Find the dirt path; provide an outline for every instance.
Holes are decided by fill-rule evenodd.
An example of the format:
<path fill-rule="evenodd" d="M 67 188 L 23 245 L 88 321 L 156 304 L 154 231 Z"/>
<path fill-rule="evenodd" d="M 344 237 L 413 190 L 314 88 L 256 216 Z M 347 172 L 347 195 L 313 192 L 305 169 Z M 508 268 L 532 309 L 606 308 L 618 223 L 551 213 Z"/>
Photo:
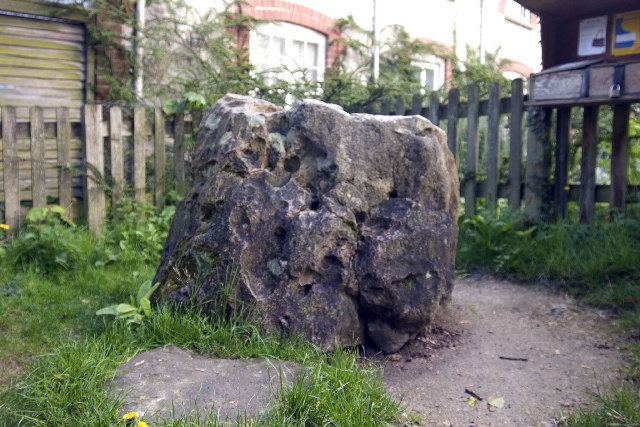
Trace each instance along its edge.
<path fill-rule="evenodd" d="M 596 311 L 579 307 L 568 297 L 551 293 L 540 286 L 524 286 L 478 276 L 457 280 L 451 308 L 442 320 L 444 327 L 416 342 L 425 347 L 436 347 L 435 351 L 422 351 L 429 357 L 421 357 L 415 346 L 390 359 L 384 366 L 385 383 L 392 394 L 403 401 L 409 408 L 422 415 L 425 425 L 472 426 L 496 425 L 527 426 L 555 425 L 553 420 L 583 403 L 588 403 L 596 391 L 616 380 L 622 360 L 619 348 L 621 342 L 606 333 L 610 323 Z M 490 412 L 485 400 L 490 396 L 503 397 L 505 406 Z M 473 408 L 466 403 L 465 387 L 485 399 Z M 502 360 L 500 356 L 525 358 L 529 361 Z"/>

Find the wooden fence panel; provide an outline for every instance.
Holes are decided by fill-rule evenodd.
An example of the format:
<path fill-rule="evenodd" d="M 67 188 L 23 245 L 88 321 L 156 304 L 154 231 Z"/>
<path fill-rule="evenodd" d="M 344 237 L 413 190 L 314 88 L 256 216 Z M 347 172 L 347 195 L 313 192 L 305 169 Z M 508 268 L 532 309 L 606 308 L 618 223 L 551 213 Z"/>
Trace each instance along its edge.
<path fill-rule="evenodd" d="M 565 107 L 557 109 L 556 116 L 556 137 L 554 194 L 556 213 L 559 218 L 565 218 L 567 214 L 567 192 L 566 187 L 568 183 L 569 153 L 570 130 L 571 108 Z"/>
<path fill-rule="evenodd" d="M 134 192 L 134 198 L 137 203 L 146 203 L 146 167 L 145 144 L 147 139 L 146 134 L 146 122 L 145 109 L 138 106 L 134 108 L 134 118 L 133 127 L 134 131 L 133 152 L 133 170 Z"/>
<path fill-rule="evenodd" d="M 411 114 L 414 115 L 418 115 L 421 113 L 422 107 L 422 99 L 421 95 L 417 94 L 414 94 L 412 98 L 412 103 Z"/>
<path fill-rule="evenodd" d="M 446 113 L 447 121 L 447 136 L 448 146 L 455 159 L 457 156 L 457 124 L 458 120 L 459 98 L 459 89 L 454 88 L 449 91 L 448 95 L 447 114 Z"/>
<path fill-rule="evenodd" d="M 478 116 L 479 110 L 479 91 L 477 85 L 473 85 L 469 88 L 467 107 L 467 129 L 468 133 L 466 159 L 466 167 L 464 173 L 464 187 L 465 209 L 465 214 L 470 217 L 474 214 L 476 205 L 476 192 L 477 168 L 479 153 L 478 128 L 479 120 Z"/>
<path fill-rule="evenodd" d="M 58 182 L 58 191 L 59 205 L 69 210 L 72 203 L 72 184 L 71 161 L 71 126 L 69 118 L 69 109 L 65 107 L 58 107 L 56 110 L 56 130 L 57 152 Z"/>
<path fill-rule="evenodd" d="M 595 189 L 596 185 L 595 180 L 597 154 L 598 136 L 598 106 L 585 106 L 583 116 L 583 137 L 582 142 L 581 165 L 580 184 L 581 188 L 580 197 L 580 221 L 583 223 L 589 223 L 592 218 L 595 206 Z"/>
<path fill-rule="evenodd" d="M 38 107 L 30 107 L 30 150 L 31 172 L 31 186 L 32 196 L 31 198 L 33 207 L 45 207 L 47 203 L 46 192 L 45 159 L 44 121 L 42 108 Z"/>
<path fill-rule="evenodd" d="M 512 209 L 519 209 L 521 204 L 521 190 L 522 140 L 522 129 L 523 107 L 524 98 L 523 91 L 523 83 L 522 79 L 517 79 L 512 82 L 512 92 L 510 106 L 510 121 L 509 176 L 510 191 L 509 192 L 509 202 Z"/>
<path fill-rule="evenodd" d="M 498 197 L 499 157 L 499 134 L 500 114 L 499 110 L 500 94 L 500 86 L 499 82 L 494 82 L 490 87 L 489 95 L 488 114 L 487 126 L 488 124 L 487 139 L 488 148 L 487 155 L 487 179 L 486 177 L 487 192 L 486 197 L 488 205 L 491 209 L 495 209 Z"/>
<path fill-rule="evenodd" d="M 18 155 L 18 150 L 16 138 L 16 111 L 14 107 L 2 107 L 2 129 L 3 151 L 3 173 L 4 195 L 4 220 L 11 228 L 11 232 L 15 233 L 18 229 L 20 218 L 19 164 Z"/>
<path fill-rule="evenodd" d="M 106 206 L 105 193 L 103 188 L 104 180 L 104 148 L 102 134 L 102 107 L 99 105 L 85 105 L 84 109 L 85 151 L 85 192 L 86 218 L 89 229 L 98 233 L 103 228 L 106 215 Z"/>
<path fill-rule="evenodd" d="M 624 211 L 626 196 L 628 161 L 629 163 L 629 140 L 628 136 L 629 128 L 630 104 L 620 104 L 614 106 L 613 128 L 612 139 L 611 178 L 611 195 L 610 204 L 612 209 L 619 212 Z"/>
<path fill-rule="evenodd" d="M 164 205 L 165 182 L 165 167 L 166 163 L 165 142 L 165 129 L 164 116 L 161 107 L 156 107 L 154 111 L 154 202 L 156 206 L 161 207 Z"/>
<path fill-rule="evenodd" d="M 112 206 L 115 207 L 124 194 L 124 152 L 122 130 L 122 110 L 119 106 L 114 106 L 109 109 L 109 127 L 110 167 L 112 182 Z"/>
<path fill-rule="evenodd" d="M 438 93 L 434 91 L 431 94 L 429 100 L 429 116 L 428 118 L 434 125 L 439 126 L 440 116 L 440 101 Z"/>

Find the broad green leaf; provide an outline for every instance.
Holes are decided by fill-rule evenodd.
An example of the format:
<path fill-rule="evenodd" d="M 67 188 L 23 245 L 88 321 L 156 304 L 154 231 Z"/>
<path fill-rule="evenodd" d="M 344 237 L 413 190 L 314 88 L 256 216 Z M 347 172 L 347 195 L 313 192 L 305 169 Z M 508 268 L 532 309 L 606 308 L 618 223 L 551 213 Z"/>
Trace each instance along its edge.
<path fill-rule="evenodd" d="M 123 304 L 118 304 L 116 308 L 118 314 L 125 314 L 132 313 L 137 311 L 137 308 L 133 306 L 128 304 L 122 303 Z"/>
<path fill-rule="evenodd" d="M 145 316 L 150 316 L 151 314 L 151 304 L 149 299 L 147 298 L 142 298 L 140 301 L 140 307 L 142 310 Z"/>
<path fill-rule="evenodd" d="M 111 306 L 105 307 L 97 311 L 96 310 L 96 315 L 117 315 L 118 313 L 117 309 L 118 305 L 113 305 Z"/>

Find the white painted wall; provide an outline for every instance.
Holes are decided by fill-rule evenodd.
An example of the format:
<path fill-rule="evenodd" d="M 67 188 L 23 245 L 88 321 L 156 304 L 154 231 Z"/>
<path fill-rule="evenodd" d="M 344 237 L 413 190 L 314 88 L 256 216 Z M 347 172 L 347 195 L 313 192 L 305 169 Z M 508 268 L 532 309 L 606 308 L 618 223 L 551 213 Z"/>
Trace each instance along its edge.
<path fill-rule="evenodd" d="M 482 38 L 486 52 L 493 52 L 500 47 L 500 57 L 525 64 L 535 72 L 541 69 L 541 54 L 539 24 L 534 27 L 527 23 L 512 19 L 499 11 L 500 0 L 378 0 L 378 20 L 381 27 L 397 24 L 403 25 L 412 37 L 435 41 L 449 47 L 456 46 L 457 55 L 463 59 L 466 55 L 466 44 L 478 49 Z M 289 2 L 300 4 L 335 18 L 351 15 L 362 28 L 372 30 L 372 0 L 288 0 Z M 187 0 L 201 12 L 211 7 L 221 8 L 223 4 L 222 0 Z M 483 21 L 481 38 L 481 16 Z"/>

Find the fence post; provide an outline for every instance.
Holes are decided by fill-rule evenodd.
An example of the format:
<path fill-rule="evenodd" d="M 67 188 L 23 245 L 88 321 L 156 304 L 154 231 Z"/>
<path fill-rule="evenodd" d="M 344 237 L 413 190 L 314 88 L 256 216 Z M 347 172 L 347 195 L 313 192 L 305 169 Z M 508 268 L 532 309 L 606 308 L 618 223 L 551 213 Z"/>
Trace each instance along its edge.
<path fill-rule="evenodd" d="M 580 187 L 580 221 L 587 224 L 591 221 L 595 205 L 595 177 L 598 136 L 598 106 L 585 106 L 583 116 L 583 132 L 581 162 Z"/>
<path fill-rule="evenodd" d="M 402 96 L 398 96 L 396 100 L 395 114 L 398 116 L 404 116 L 405 112 L 404 99 Z"/>
<path fill-rule="evenodd" d="M 145 203 L 146 201 L 145 189 L 146 183 L 146 165 L 145 154 L 146 132 L 146 120 L 144 107 L 136 106 L 134 109 L 134 123 L 133 121 L 134 133 L 133 153 L 134 161 L 133 169 L 134 193 L 134 198 L 137 203 Z"/>
<path fill-rule="evenodd" d="M 429 116 L 428 118 L 434 125 L 439 126 L 439 110 L 440 102 L 438 94 L 436 91 L 433 91 L 430 96 L 429 101 Z"/>
<path fill-rule="evenodd" d="M 46 196 L 45 159 L 44 125 L 44 121 L 42 108 L 38 107 L 32 107 L 29 109 L 30 127 L 30 150 L 31 172 L 31 183 L 32 201 L 33 207 L 45 207 L 47 203 Z"/>
<path fill-rule="evenodd" d="M 554 196 L 557 214 L 559 218 L 565 218 L 567 214 L 567 205 L 568 193 L 566 189 L 568 181 L 568 167 L 569 161 L 568 156 L 570 133 L 570 129 L 571 107 L 559 107 L 556 113 L 556 155 L 554 183 Z"/>
<path fill-rule="evenodd" d="M 383 99 L 381 103 L 381 114 L 384 115 L 389 115 L 390 109 L 390 104 L 389 100 L 385 99 Z"/>
<path fill-rule="evenodd" d="M 122 128 L 122 113 L 121 108 L 117 106 L 112 106 L 109 111 L 109 128 L 111 171 L 111 176 L 113 180 L 112 197 L 112 208 L 116 207 L 123 194 L 124 188 L 124 162 L 123 151 Z"/>
<path fill-rule="evenodd" d="M 469 217 L 473 215 L 475 211 L 476 201 L 476 191 L 477 167 L 479 151 L 478 142 L 478 128 L 479 98 L 478 86 L 474 84 L 469 88 L 468 101 L 467 105 L 468 109 L 467 114 L 467 120 L 468 136 L 466 158 L 466 166 L 464 182 L 465 214 Z"/>
<path fill-rule="evenodd" d="M 451 88 L 448 93 L 447 118 L 447 134 L 448 146 L 454 157 L 454 160 L 457 156 L 457 125 L 459 109 L 459 89 L 455 88 Z"/>
<path fill-rule="evenodd" d="M 3 151 L 3 168 L 5 223 L 10 226 L 10 234 L 15 234 L 19 226 L 20 212 L 19 171 L 18 148 L 16 138 L 16 112 L 14 107 L 2 107 L 2 129 Z"/>
<path fill-rule="evenodd" d="M 184 134 L 185 130 L 184 113 L 179 113 L 175 115 L 173 123 L 174 133 L 174 144 L 173 165 L 175 181 L 175 188 L 179 195 L 185 193 L 185 167 L 184 156 L 185 152 L 184 147 Z"/>
<path fill-rule="evenodd" d="M 522 129 L 523 107 L 524 98 L 523 93 L 523 79 L 517 79 L 512 82 L 512 90 L 510 110 L 511 119 L 510 126 L 509 172 L 509 200 L 511 208 L 515 210 L 519 210 L 521 203 L 521 175 L 522 153 Z"/>
<path fill-rule="evenodd" d="M 166 162 L 165 145 L 165 138 L 164 115 L 161 107 L 156 107 L 154 113 L 154 202 L 156 206 L 161 207 L 164 205 L 165 180 L 165 166 Z"/>
<path fill-rule="evenodd" d="M 103 142 L 101 133 L 102 115 L 102 106 L 97 104 L 90 105 L 86 104 L 84 108 L 84 142 L 85 164 L 85 199 L 87 224 L 90 230 L 98 232 L 102 229 L 106 213 L 105 204 L 105 194 L 102 187 L 104 178 L 104 161 Z"/>
<path fill-rule="evenodd" d="M 487 167 L 486 196 L 489 208 L 496 209 L 498 187 L 499 171 L 499 132 L 500 110 L 500 84 L 496 81 L 491 84 L 489 92 L 488 107 L 488 125 L 487 142 L 488 146 L 487 159 L 488 163 Z"/>
<path fill-rule="evenodd" d="M 549 173 L 548 168 L 549 168 L 547 152 L 549 143 L 550 117 L 550 109 L 533 107 L 529 109 L 528 113 L 527 124 L 528 131 L 527 136 L 527 153 L 525 173 L 525 218 L 529 221 L 533 221 L 537 220 L 542 216 L 546 209 Z"/>
<path fill-rule="evenodd" d="M 56 110 L 56 129 L 57 151 L 58 183 L 58 189 L 59 205 L 66 209 L 70 208 L 73 199 L 72 192 L 71 168 L 70 155 L 70 134 L 71 134 L 68 108 L 59 106 Z"/>
<path fill-rule="evenodd" d="M 628 149 L 628 136 L 630 104 L 619 104 L 614 106 L 614 111 L 612 141 L 611 178 L 611 208 L 616 211 L 623 212 L 625 207 L 628 160 L 629 156 Z"/>
<path fill-rule="evenodd" d="M 414 94 L 412 98 L 412 105 L 411 114 L 414 115 L 419 115 L 421 114 L 422 106 L 422 98 L 420 94 Z"/>

